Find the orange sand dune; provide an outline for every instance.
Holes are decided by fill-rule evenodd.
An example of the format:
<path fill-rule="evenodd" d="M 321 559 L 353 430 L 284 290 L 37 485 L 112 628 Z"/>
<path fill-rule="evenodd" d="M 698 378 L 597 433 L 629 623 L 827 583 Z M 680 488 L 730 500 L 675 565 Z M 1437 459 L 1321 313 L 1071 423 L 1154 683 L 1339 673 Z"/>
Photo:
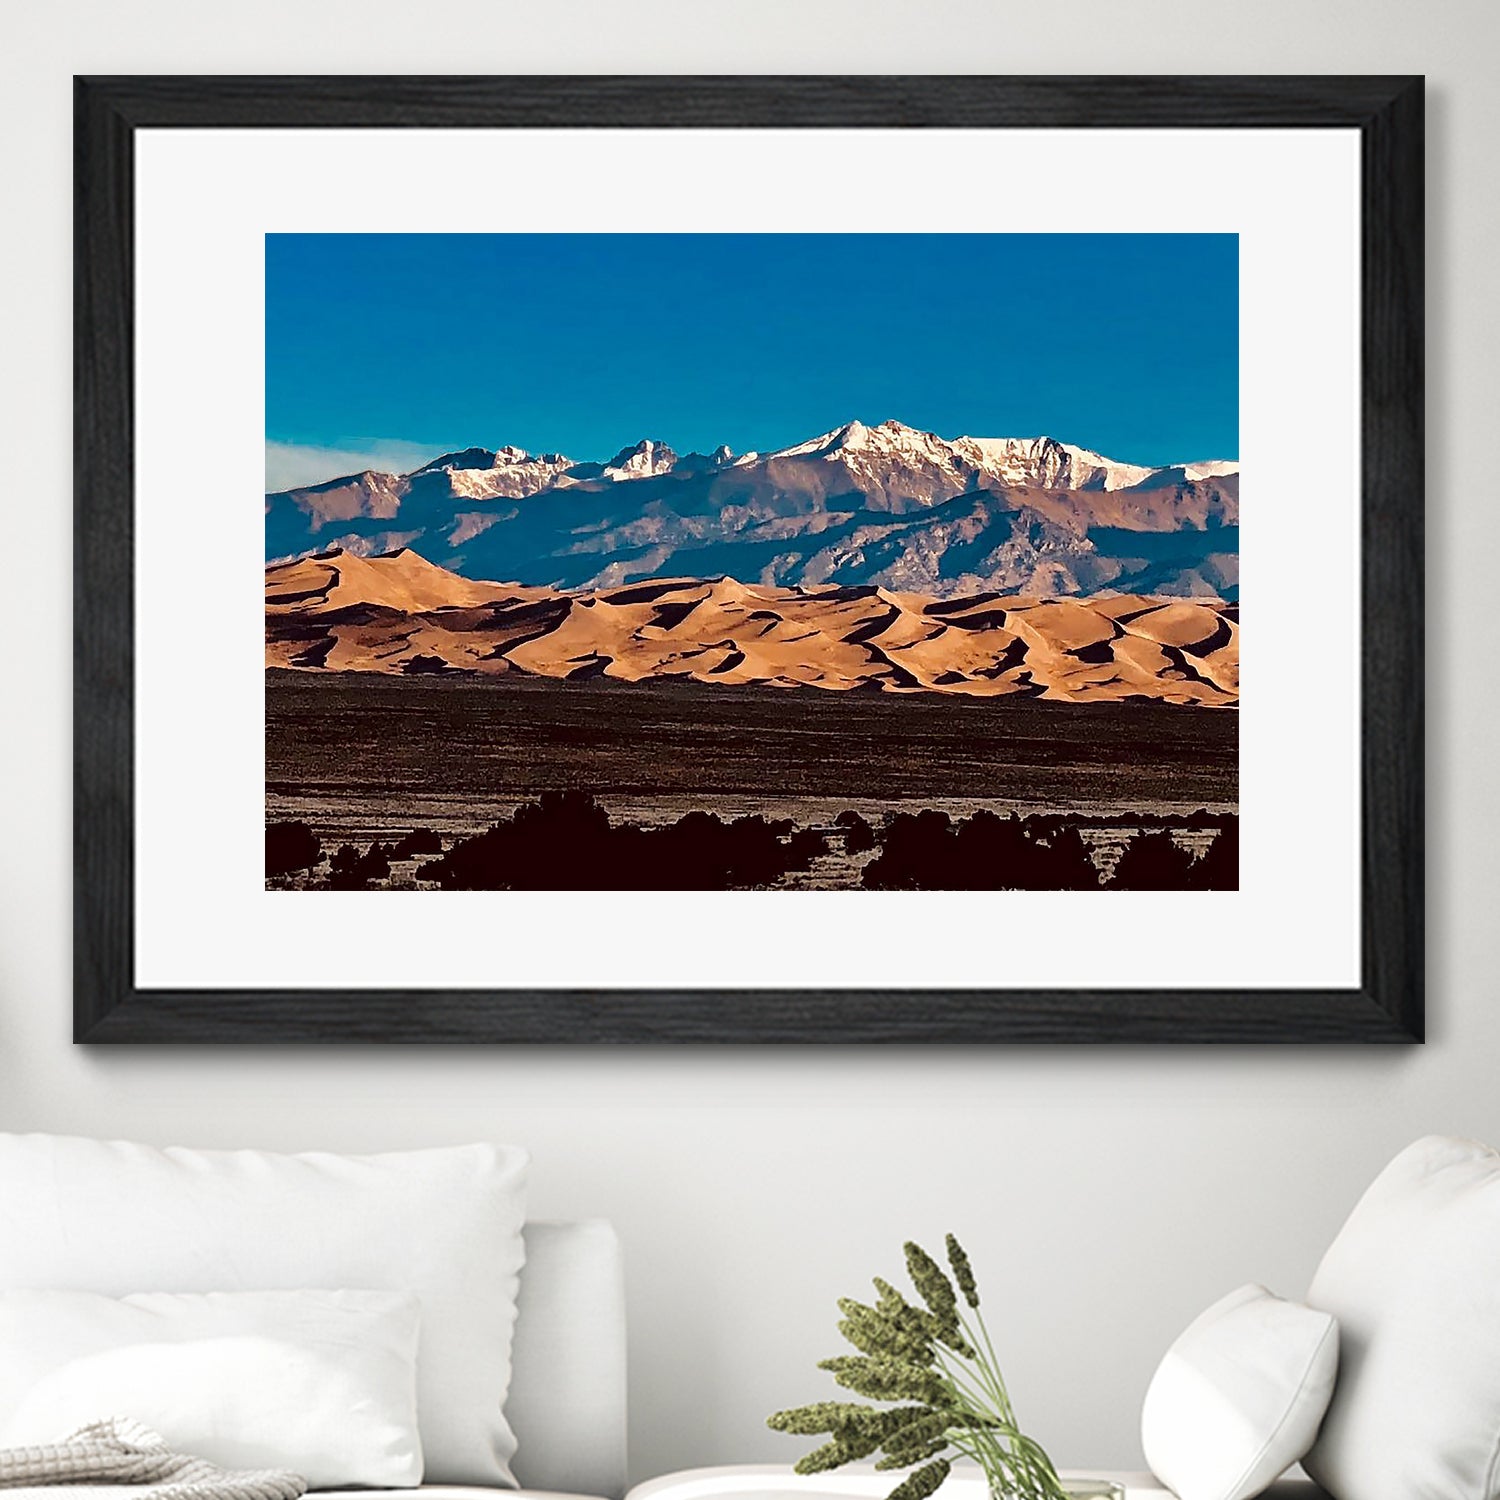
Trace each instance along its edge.
<path fill-rule="evenodd" d="M 409 550 L 371 559 L 337 551 L 266 568 L 267 665 L 304 670 L 493 675 L 514 672 L 552 678 L 603 676 L 629 681 L 671 676 L 705 682 L 990 696 L 1021 695 L 1079 702 L 1142 699 L 1225 707 L 1238 702 L 1238 609 L 1217 601 L 1122 596 L 1056 599 L 988 593 L 941 601 L 867 586 L 802 589 L 694 579 L 657 579 L 627 586 L 572 592 L 467 579 L 438 568 Z"/>
<path fill-rule="evenodd" d="M 408 548 L 373 559 L 337 549 L 331 552 L 266 569 L 267 615 L 319 612 L 361 604 L 375 604 L 411 612 L 490 602 L 498 598 L 541 598 L 552 591 L 499 585 L 467 579 L 432 564 Z"/>

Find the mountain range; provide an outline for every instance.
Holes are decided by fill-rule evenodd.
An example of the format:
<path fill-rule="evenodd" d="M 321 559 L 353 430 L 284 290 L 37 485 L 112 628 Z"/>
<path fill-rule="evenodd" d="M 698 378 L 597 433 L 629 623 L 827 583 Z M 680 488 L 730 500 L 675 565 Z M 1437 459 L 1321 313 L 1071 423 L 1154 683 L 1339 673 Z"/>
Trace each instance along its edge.
<path fill-rule="evenodd" d="M 1239 607 L 1224 602 L 1112 594 L 1082 600 L 982 592 L 942 598 L 866 584 L 790 587 L 717 579 L 665 579 L 572 591 L 463 578 L 406 549 L 374 558 L 338 550 L 266 568 L 266 666 L 314 672 L 371 672 L 437 676 L 647 679 L 668 678 L 713 684 L 1032 697 L 1074 702 L 1143 701 L 1225 707 L 1238 704 Z"/>
<path fill-rule="evenodd" d="M 1236 600 L 1238 589 L 1238 464 L 1224 459 L 1152 468 L 1122 463 L 1050 438 L 942 438 L 890 420 L 871 427 L 856 421 L 775 452 L 681 454 L 651 438 L 598 463 L 507 447 L 449 452 L 404 475 L 366 471 L 265 496 L 266 558 L 277 564 L 333 550 L 372 557 L 411 547 L 450 574 L 558 590 L 609 590 L 656 577 L 731 578 L 762 588 L 874 587 L 939 600 L 999 591 L 1050 597 L 1120 594 Z"/>

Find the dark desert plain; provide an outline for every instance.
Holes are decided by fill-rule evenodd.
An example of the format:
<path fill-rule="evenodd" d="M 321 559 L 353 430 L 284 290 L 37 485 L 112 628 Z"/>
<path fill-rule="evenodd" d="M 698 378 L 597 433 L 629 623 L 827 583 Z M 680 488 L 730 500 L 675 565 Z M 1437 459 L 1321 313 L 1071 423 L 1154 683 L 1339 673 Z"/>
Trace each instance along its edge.
<path fill-rule="evenodd" d="M 877 831 L 896 814 L 942 813 L 956 824 L 982 810 L 1011 818 L 1046 814 L 1078 828 L 1104 874 L 1142 828 L 1168 827 L 1197 854 L 1213 836 L 1191 826 L 1197 812 L 1214 826 L 1237 809 L 1238 713 L 1161 704 L 1074 704 L 1012 698 L 965 698 L 643 681 L 458 678 L 271 669 L 266 673 L 267 821 L 306 823 L 329 854 L 431 829 L 446 846 L 473 837 L 545 793 L 586 792 L 616 821 L 658 828 L 705 809 L 725 820 L 758 816 L 821 832 L 827 841 L 806 869 L 784 872 L 772 883 L 783 888 L 856 889 L 876 851 L 847 845 L 850 813 Z M 380 885 L 413 886 L 427 855 L 394 860 Z M 297 887 L 326 883 L 326 869 L 273 882 Z"/>

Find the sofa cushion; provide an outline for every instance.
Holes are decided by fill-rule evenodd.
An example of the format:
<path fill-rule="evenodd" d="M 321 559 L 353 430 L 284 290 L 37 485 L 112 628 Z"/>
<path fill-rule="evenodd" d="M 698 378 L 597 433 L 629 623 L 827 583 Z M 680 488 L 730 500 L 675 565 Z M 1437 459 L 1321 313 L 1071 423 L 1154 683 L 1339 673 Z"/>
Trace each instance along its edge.
<path fill-rule="evenodd" d="M 503 1416 L 521 1262 L 526 1154 L 517 1148 L 477 1145 L 366 1156 L 189 1150 L 51 1136 L 0 1135 L 0 1289 L 66 1289 L 105 1294 L 340 1288 L 409 1291 L 419 1299 L 418 1416 L 429 1481 L 510 1487 L 515 1440 Z"/>
<path fill-rule="evenodd" d="M 68 1291 L 0 1291 L 0 1448 L 59 1443 L 91 1423 L 124 1415 L 159 1435 L 167 1447 L 230 1470 L 290 1469 L 315 1489 L 343 1486 L 389 1487 L 418 1485 L 424 1475 L 415 1404 L 419 1305 L 410 1293 L 361 1291 L 292 1291 L 190 1294 L 144 1293 L 121 1299 Z"/>
<path fill-rule="evenodd" d="M 1166 1353 L 1148 1388 L 1142 1411 L 1142 1444 L 1150 1469 L 1182 1500 L 1246 1500 L 1261 1493 L 1309 1450 L 1332 1393 L 1338 1358 L 1338 1330 L 1331 1316 L 1276 1297 L 1262 1286 L 1250 1284 L 1219 1300 L 1193 1321 Z"/>
<path fill-rule="evenodd" d="M 563 1222 L 531 1221 L 525 1227 L 526 1264 L 521 1280 L 513 1356 L 513 1377 L 505 1413 L 519 1443 L 512 1468 L 522 1487 L 620 1497 L 626 1486 L 626 1346 L 623 1271 L 618 1237 L 608 1221 Z"/>
<path fill-rule="evenodd" d="M 1307 1470 L 1340 1500 L 1492 1500 L 1500 1491 L 1500 1153 L 1474 1142 L 1430 1136 L 1407 1148 L 1385 1168 L 1359 1201 L 1318 1267 L 1308 1297 L 1339 1321 L 1343 1350 L 1339 1381 L 1318 1441 L 1306 1459 Z"/>

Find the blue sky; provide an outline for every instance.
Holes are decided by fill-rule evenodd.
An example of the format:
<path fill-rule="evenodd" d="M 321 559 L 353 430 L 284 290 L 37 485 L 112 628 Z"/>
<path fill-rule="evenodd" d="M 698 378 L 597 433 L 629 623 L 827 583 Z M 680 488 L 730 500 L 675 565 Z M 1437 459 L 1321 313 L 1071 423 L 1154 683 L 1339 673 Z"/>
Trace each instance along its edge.
<path fill-rule="evenodd" d="M 1135 463 L 1238 457 L 1238 243 L 1233 235 L 267 235 L 266 248 L 268 486 L 309 481 L 363 465 L 402 469 L 449 447 L 508 444 L 600 460 L 643 437 L 662 438 L 681 452 L 729 444 L 736 452 L 785 446 L 852 420 L 896 419 L 943 436 L 1051 436 Z"/>

